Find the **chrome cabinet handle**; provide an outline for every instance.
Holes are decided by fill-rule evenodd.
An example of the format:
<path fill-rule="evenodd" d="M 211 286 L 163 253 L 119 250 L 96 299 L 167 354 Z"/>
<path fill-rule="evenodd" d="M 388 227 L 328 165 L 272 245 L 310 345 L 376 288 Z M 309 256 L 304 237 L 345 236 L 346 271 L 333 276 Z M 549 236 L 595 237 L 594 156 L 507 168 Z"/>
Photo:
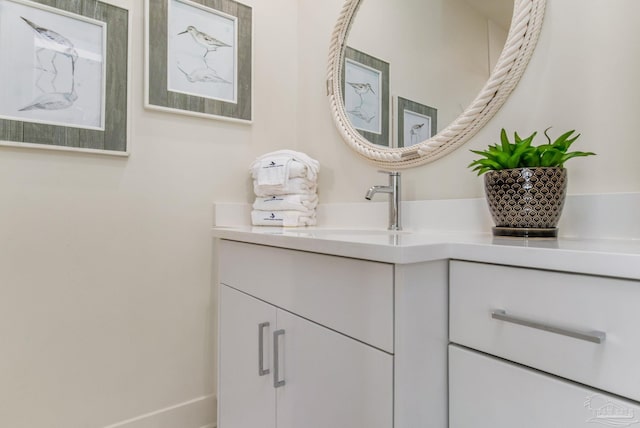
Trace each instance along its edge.
<path fill-rule="evenodd" d="M 264 329 L 270 326 L 270 322 L 263 322 L 258 325 L 258 368 L 259 376 L 263 376 L 269 374 L 270 370 L 264 368 Z"/>
<path fill-rule="evenodd" d="M 279 337 L 285 335 L 285 331 L 281 329 L 274 332 L 273 335 L 273 343 L 274 349 L 273 353 L 274 359 L 274 373 L 273 382 L 274 388 L 278 388 L 285 385 L 285 380 L 279 380 Z"/>
<path fill-rule="evenodd" d="M 505 310 L 495 310 L 491 312 L 492 319 L 494 319 L 545 331 L 570 337 L 598 344 L 601 344 L 606 339 L 606 333 L 598 331 L 584 331 L 554 326 L 523 318 L 507 314 Z"/>

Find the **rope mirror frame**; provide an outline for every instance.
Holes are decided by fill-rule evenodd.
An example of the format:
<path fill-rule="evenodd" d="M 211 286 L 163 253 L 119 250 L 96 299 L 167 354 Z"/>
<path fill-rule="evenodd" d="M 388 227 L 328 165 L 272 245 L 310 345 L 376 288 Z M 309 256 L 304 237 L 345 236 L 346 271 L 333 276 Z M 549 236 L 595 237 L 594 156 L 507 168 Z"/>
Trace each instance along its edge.
<path fill-rule="evenodd" d="M 348 119 L 342 99 L 341 77 L 346 46 L 346 39 L 357 11 L 363 0 L 345 0 L 331 38 L 327 79 L 327 90 L 334 121 L 343 139 L 357 154 L 382 169 L 393 171 L 422 165 L 436 160 L 462 146 L 491 119 L 504 103 L 519 81 L 534 51 L 541 29 L 547 0 L 515 0 L 512 21 L 504 48 L 487 82 L 475 99 L 454 122 L 431 138 L 413 146 L 398 148 L 391 148 L 374 145 L 361 136 Z"/>

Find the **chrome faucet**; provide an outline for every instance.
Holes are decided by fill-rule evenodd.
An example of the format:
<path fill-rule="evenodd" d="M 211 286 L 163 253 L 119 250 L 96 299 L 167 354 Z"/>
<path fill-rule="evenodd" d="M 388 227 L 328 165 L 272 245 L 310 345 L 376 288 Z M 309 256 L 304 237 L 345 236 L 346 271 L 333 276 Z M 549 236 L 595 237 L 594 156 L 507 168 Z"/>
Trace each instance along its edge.
<path fill-rule="evenodd" d="M 396 172 L 378 171 L 389 175 L 389 185 L 386 186 L 376 185 L 368 189 L 365 196 L 366 200 L 371 200 L 376 193 L 385 193 L 389 194 L 389 230 L 402 230 L 401 224 L 400 201 L 401 192 L 400 179 L 400 173 Z"/>

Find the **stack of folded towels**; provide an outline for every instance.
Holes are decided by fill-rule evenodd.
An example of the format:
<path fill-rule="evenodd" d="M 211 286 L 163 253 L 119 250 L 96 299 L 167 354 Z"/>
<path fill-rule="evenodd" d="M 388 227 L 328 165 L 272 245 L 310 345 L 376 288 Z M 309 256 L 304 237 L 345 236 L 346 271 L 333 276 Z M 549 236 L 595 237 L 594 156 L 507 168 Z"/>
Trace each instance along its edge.
<path fill-rule="evenodd" d="M 316 207 L 318 202 L 317 189 L 317 180 L 319 169 L 319 162 L 302 153 L 291 150 L 279 150 L 258 157 L 252 164 L 250 170 L 253 180 L 254 192 L 256 196 L 251 215 L 253 225 L 296 227 L 316 224 Z"/>

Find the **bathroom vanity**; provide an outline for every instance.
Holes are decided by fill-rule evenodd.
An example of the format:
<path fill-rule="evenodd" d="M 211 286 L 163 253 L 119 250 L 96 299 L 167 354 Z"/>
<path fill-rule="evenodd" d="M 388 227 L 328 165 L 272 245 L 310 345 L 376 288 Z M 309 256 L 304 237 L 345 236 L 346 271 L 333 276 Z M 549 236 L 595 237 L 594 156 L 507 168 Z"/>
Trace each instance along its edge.
<path fill-rule="evenodd" d="M 381 230 L 351 230 L 240 228 L 216 228 L 219 280 L 219 428 L 272 427 L 402 427 L 526 427 L 559 426 L 566 428 L 593 426 L 594 422 L 611 426 L 631 426 L 640 423 L 640 336 L 636 332 L 640 294 L 640 244 L 633 241 L 608 241 L 495 239 L 488 235 L 386 232 Z"/>

